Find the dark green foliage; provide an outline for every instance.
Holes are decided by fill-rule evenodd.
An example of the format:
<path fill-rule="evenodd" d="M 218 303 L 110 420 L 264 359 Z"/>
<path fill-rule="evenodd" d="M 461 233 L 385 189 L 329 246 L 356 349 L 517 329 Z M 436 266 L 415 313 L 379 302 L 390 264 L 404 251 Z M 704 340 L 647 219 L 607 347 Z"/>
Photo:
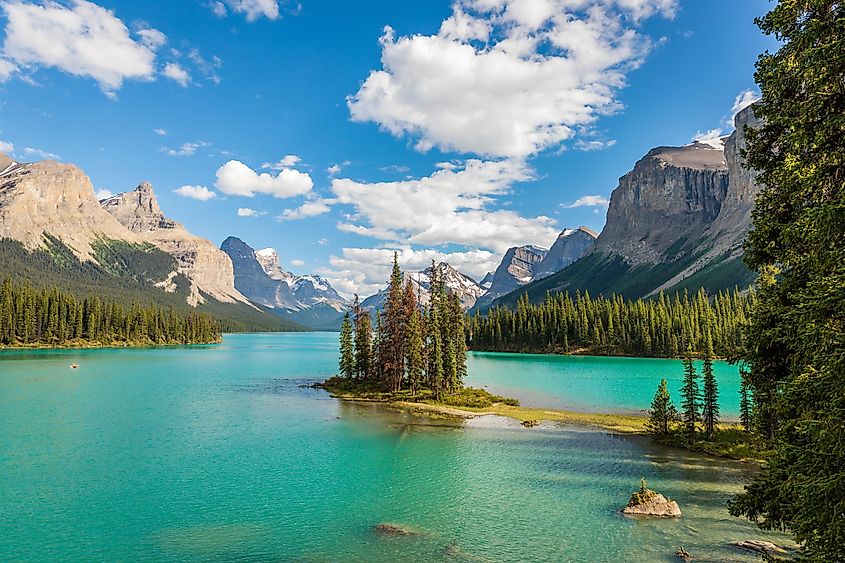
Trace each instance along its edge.
<path fill-rule="evenodd" d="M 752 429 L 752 409 L 751 388 L 748 380 L 749 374 L 745 366 L 741 366 L 740 371 L 741 382 L 740 385 L 740 421 L 743 428 L 746 432 L 750 432 Z"/>
<path fill-rule="evenodd" d="M 692 353 L 689 348 L 683 361 L 684 369 L 683 383 L 681 390 L 682 397 L 681 410 L 682 420 L 685 431 L 688 435 L 693 435 L 696 430 L 696 424 L 701 421 L 700 408 L 700 394 L 698 382 L 698 375 L 693 364 Z"/>
<path fill-rule="evenodd" d="M 407 388 L 409 397 L 421 396 L 444 402 L 461 393 L 466 372 L 465 316 L 457 297 L 448 293 L 439 277 L 437 268 L 432 264 L 430 302 L 425 311 L 421 312 L 411 282 L 402 287 L 402 278 L 395 255 L 394 265 L 383 315 L 377 314 L 376 330 L 373 334 L 370 314 L 361 307 L 356 296 L 354 308 L 355 314 L 354 346 L 356 358 L 356 377 L 358 381 L 373 385 L 383 393 L 404 394 Z M 361 367 L 366 360 L 368 368 Z"/>
<path fill-rule="evenodd" d="M 10 277 L 19 282 L 27 282 L 37 289 L 58 289 L 72 294 L 80 299 L 93 296 L 119 303 L 126 308 L 133 303 L 164 307 L 185 316 L 198 311 L 219 319 L 223 332 L 306 330 L 305 328 L 280 318 L 265 309 L 256 309 L 245 304 L 222 303 L 206 296 L 206 302 L 195 309 L 186 304 L 191 284 L 183 275 L 174 276 L 173 281 L 177 288 L 175 292 L 168 293 L 154 286 L 178 268 L 172 256 L 150 245 L 132 245 L 123 241 L 101 240 L 94 244 L 96 263 L 91 261 L 82 262 L 58 239 L 45 235 L 45 248 L 29 251 L 17 241 L 10 239 L 0 239 L 0 277 Z"/>
<path fill-rule="evenodd" d="M 676 409 L 672 403 L 666 380 L 662 379 L 654 396 L 649 413 L 650 415 L 647 427 L 649 432 L 654 436 L 663 438 L 668 437 L 673 423 L 677 420 L 678 416 Z"/>
<path fill-rule="evenodd" d="M 348 311 L 343 318 L 340 335 L 340 349 L 339 372 L 342 377 L 349 379 L 355 375 L 355 365 L 353 333 Z"/>
<path fill-rule="evenodd" d="M 121 304 L 94 296 L 80 299 L 69 293 L 54 289 L 35 289 L 27 283 L 16 286 L 8 277 L 0 288 L 0 344 L 7 346 L 43 345 L 54 346 L 186 344 L 219 342 L 221 335 L 220 324 L 208 315 L 193 313 L 183 315 L 155 306 L 142 306 L 136 303 L 125 307 Z"/>
<path fill-rule="evenodd" d="M 740 342 L 741 332 L 754 300 L 754 293 L 742 294 L 736 289 L 730 292 L 721 292 L 710 299 L 702 289 L 692 298 L 685 292 L 670 299 L 661 293 L 656 299 L 628 301 L 619 296 L 592 299 L 589 294 L 576 293 L 574 299 L 568 294 L 549 295 L 541 304 L 531 305 L 525 295 L 520 299 L 515 310 L 495 308 L 484 317 L 477 313 L 469 322 L 469 346 L 475 350 L 553 353 L 589 353 L 603 355 L 630 355 L 654 357 L 679 357 L 681 342 L 689 343 L 695 352 L 703 354 L 707 348 L 707 337 L 709 333 L 716 352 L 725 357 L 734 355 Z"/>
<path fill-rule="evenodd" d="M 749 132 L 747 158 L 763 189 L 754 204 L 753 225 L 746 244 L 748 265 L 760 272 L 758 296 L 748 332 L 746 360 L 750 368 L 747 380 L 752 392 L 754 426 L 774 445 L 775 453 L 757 477 L 732 504 L 732 514 L 747 516 L 764 528 L 789 530 L 803 547 L 802 555 L 812 561 L 845 561 L 845 304 L 845 80 L 845 4 L 837 0 L 782 0 L 758 23 L 763 31 L 781 41 L 777 53 L 765 53 L 758 58 L 756 79 L 763 96 L 754 113 L 764 121 L 762 128 Z"/>
<path fill-rule="evenodd" d="M 713 439 L 719 420 L 719 402 L 718 385 L 713 370 L 713 351 L 712 340 L 708 332 L 707 341 L 707 345 L 702 370 L 702 390 L 701 407 L 702 421 L 707 439 Z"/>

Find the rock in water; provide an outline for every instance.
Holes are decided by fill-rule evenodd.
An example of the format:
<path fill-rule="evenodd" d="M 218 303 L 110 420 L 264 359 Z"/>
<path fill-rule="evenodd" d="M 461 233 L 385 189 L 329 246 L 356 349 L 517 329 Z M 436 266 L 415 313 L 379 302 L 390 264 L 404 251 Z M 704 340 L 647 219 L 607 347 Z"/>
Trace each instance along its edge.
<path fill-rule="evenodd" d="M 668 499 L 661 494 L 646 488 L 643 485 L 638 491 L 632 494 L 628 504 L 622 511 L 625 515 L 639 515 L 663 517 L 681 517 L 681 511 L 676 501 Z"/>
<path fill-rule="evenodd" d="M 785 549 L 771 542 L 763 540 L 743 540 L 741 541 L 732 541 L 731 545 L 738 548 L 765 554 L 779 554 L 781 555 L 789 553 Z"/>
<path fill-rule="evenodd" d="M 413 536 L 419 534 L 414 530 L 404 526 L 388 523 L 380 523 L 373 526 L 374 531 L 385 536 Z"/>

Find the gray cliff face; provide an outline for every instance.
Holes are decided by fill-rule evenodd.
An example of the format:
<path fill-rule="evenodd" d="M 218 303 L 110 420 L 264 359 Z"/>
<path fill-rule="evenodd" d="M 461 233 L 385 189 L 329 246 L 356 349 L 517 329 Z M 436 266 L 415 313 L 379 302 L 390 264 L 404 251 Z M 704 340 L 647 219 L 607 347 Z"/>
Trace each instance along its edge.
<path fill-rule="evenodd" d="M 630 265 L 654 264 L 673 259 L 676 251 L 688 241 L 699 238 L 719 214 L 728 189 L 728 169 L 723 150 L 704 144 L 696 143 L 685 147 L 660 147 L 653 149 L 635 165 L 633 170 L 620 178 L 619 186 L 612 193 L 605 227 L 597 241 L 595 251 L 622 256 Z"/>
<path fill-rule="evenodd" d="M 458 296 L 464 310 L 471 308 L 485 291 L 476 281 L 458 271 L 446 262 L 441 262 L 436 265 L 438 275 L 443 282 L 447 291 Z M 421 305 L 426 305 L 430 302 L 431 288 L 431 278 L 432 268 L 429 267 L 422 271 L 416 272 L 402 272 L 403 284 L 410 283 Z M 383 309 L 388 296 L 388 289 L 386 288 L 364 300 L 361 304 L 365 309 L 372 311 Z"/>
<path fill-rule="evenodd" d="M 534 275 L 534 269 L 544 259 L 548 252 L 546 249 L 531 245 L 510 248 L 505 254 L 500 264 L 494 273 L 490 286 L 486 293 L 477 300 L 474 308 L 483 308 L 488 306 L 497 298 L 513 291 L 521 286 L 530 282 Z"/>
<path fill-rule="evenodd" d="M 249 301 L 235 288 L 233 266 L 229 257 L 208 240 L 193 235 L 181 225 L 165 216 L 158 205 L 152 186 L 145 182 L 132 191 L 116 195 L 100 202 L 102 208 L 120 222 L 125 228 L 174 257 L 179 265 L 179 272 L 185 275 L 192 283 L 190 302 L 194 306 L 204 301 L 200 291 L 205 292 L 221 302 L 229 303 Z"/>
<path fill-rule="evenodd" d="M 228 237 L 221 246 L 221 250 L 228 255 L 234 266 L 234 286 L 252 301 L 263 306 L 274 309 L 281 315 L 314 328 L 338 328 L 342 313 L 348 309 L 348 302 L 332 287 L 328 281 L 316 275 L 296 276 L 281 269 L 278 259 L 278 254 L 273 248 L 256 251 L 242 240 L 235 237 Z"/>
<path fill-rule="evenodd" d="M 537 280 L 557 273 L 588 254 L 594 249 L 598 235 L 586 227 L 582 226 L 577 229 L 567 229 L 562 232 L 541 262 L 533 270 L 533 280 Z"/>

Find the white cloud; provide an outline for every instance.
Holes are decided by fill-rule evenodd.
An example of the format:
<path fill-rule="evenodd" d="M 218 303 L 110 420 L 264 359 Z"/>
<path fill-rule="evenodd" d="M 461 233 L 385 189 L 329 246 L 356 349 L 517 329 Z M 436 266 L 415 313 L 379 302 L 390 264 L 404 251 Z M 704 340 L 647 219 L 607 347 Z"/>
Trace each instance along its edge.
<path fill-rule="evenodd" d="M 317 244 L 321 245 L 325 246 L 324 245 L 328 244 L 328 239 L 326 238 L 322 238 L 317 241 Z"/>
<path fill-rule="evenodd" d="M 133 39 L 124 23 L 111 11 L 85 0 L 74 0 L 69 6 L 50 1 L 43 4 L 33 4 L 15 0 L 1 3 L 8 20 L 5 30 L 5 39 L 2 49 L 4 57 L 23 67 L 53 67 L 77 76 L 94 78 L 107 94 L 111 95 L 128 79 L 153 80 L 155 51 L 162 43 L 163 33 L 148 28 L 137 32 L 139 40 Z"/>
<path fill-rule="evenodd" d="M 253 22 L 262 16 L 272 20 L 278 18 L 280 14 L 279 6 L 277 0 L 226 0 L 226 3 L 232 11 L 245 14 L 247 21 Z M 216 2 L 212 8 L 214 12 L 217 16 L 225 15 L 225 6 L 219 7 L 220 2 Z"/>
<path fill-rule="evenodd" d="M 0 58 L 0 83 L 7 81 L 14 73 L 18 70 L 16 65 L 4 59 Z"/>
<path fill-rule="evenodd" d="M 305 265 L 305 261 L 300 259 L 295 259 L 291 260 L 291 265 L 295 267 L 301 267 Z"/>
<path fill-rule="evenodd" d="M 235 160 L 230 160 L 217 170 L 215 186 L 224 194 L 252 197 L 257 194 L 267 194 L 279 198 L 286 198 L 308 193 L 313 188 L 313 182 L 309 174 L 288 168 L 282 170 L 275 176 L 268 173 L 259 174 L 242 162 Z"/>
<path fill-rule="evenodd" d="M 191 142 L 183 143 L 178 149 L 163 149 L 168 156 L 193 156 L 199 148 L 210 146 L 210 143 L 201 141 L 199 142 Z"/>
<path fill-rule="evenodd" d="M 224 17 L 229 13 L 224 3 L 219 1 L 214 1 L 216 2 L 212 2 L 210 6 L 214 14 L 219 17 Z"/>
<path fill-rule="evenodd" d="M 28 147 L 24 147 L 22 153 L 28 156 L 31 156 L 42 159 L 56 160 L 60 160 L 61 157 L 53 153 L 43 150 L 39 148 Z"/>
<path fill-rule="evenodd" d="M 327 168 L 327 173 L 332 176 L 334 176 L 340 173 L 342 169 L 342 167 L 338 164 L 334 164 Z"/>
<path fill-rule="evenodd" d="M 274 163 L 263 163 L 261 167 L 263 169 L 279 170 L 296 166 L 300 161 L 301 163 L 301 159 L 298 155 L 289 154 L 281 158 L 278 162 Z"/>
<path fill-rule="evenodd" d="M 186 185 L 172 191 L 181 196 L 201 201 L 207 201 L 217 196 L 216 193 L 204 186 L 198 186 Z"/>
<path fill-rule="evenodd" d="M 709 145 L 714 148 L 721 149 L 724 147 L 724 142 L 722 138 L 723 132 L 721 128 L 716 128 L 703 132 L 699 132 L 693 137 L 692 142 L 702 144 Z"/>
<path fill-rule="evenodd" d="M 330 204 L 334 203 L 334 200 L 328 200 L 319 199 L 306 202 L 296 209 L 288 209 L 276 218 L 281 221 L 286 220 L 294 220 L 307 218 L 324 214 L 330 211 Z"/>
<path fill-rule="evenodd" d="M 191 78 L 189 73 L 177 63 L 171 63 L 166 64 L 162 73 L 164 76 L 173 80 L 183 87 L 187 87 L 190 82 Z"/>
<path fill-rule="evenodd" d="M 257 211 L 251 208 L 238 208 L 237 213 L 238 217 L 256 217 L 261 216 L 267 213 L 262 211 Z"/>
<path fill-rule="evenodd" d="M 731 125 L 733 125 L 733 120 L 739 112 L 756 102 L 760 99 L 760 94 L 750 89 L 748 89 L 741 92 L 736 97 L 732 109 Z"/>
<path fill-rule="evenodd" d="M 609 205 L 609 201 L 606 197 L 599 195 L 586 195 L 571 203 L 565 204 L 561 206 L 568 209 L 582 207 L 605 207 Z"/>
<path fill-rule="evenodd" d="M 14 144 L 10 142 L 0 140 L 0 152 L 8 154 L 13 153 L 15 149 L 14 148 Z"/>
<path fill-rule="evenodd" d="M 429 177 L 391 182 L 363 183 L 348 179 L 336 179 L 331 182 L 338 203 L 354 205 L 356 213 L 351 219 L 338 225 L 340 230 L 390 241 L 406 241 L 412 244 L 426 245 L 455 244 L 484 248 L 501 252 L 512 246 L 527 244 L 551 244 L 557 234 L 553 220 L 546 216 L 524 217 L 512 211 L 487 209 L 498 196 L 508 193 L 514 183 L 532 179 L 531 172 L 524 163 L 517 161 L 484 161 L 471 159 L 461 166 L 437 170 Z"/>
<path fill-rule="evenodd" d="M 577 130 L 591 125 L 602 115 L 612 113 L 622 107 L 615 96 L 626 83 L 626 73 L 642 63 L 652 43 L 638 31 L 642 19 L 658 13 L 671 18 L 676 4 L 675 0 L 454 0 L 452 16 L 443 22 L 438 34 L 396 37 L 389 26 L 382 37 L 382 69 L 371 72 L 357 93 L 346 100 L 353 121 L 373 121 L 394 135 L 416 138 L 416 148 L 424 152 L 436 146 L 442 150 L 498 156 L 525 157 L 574 137 Z"/>
<path fill-rule="evenodd" d="M 107 199 L 113 196 L 114 194 L 110 190 L 106 189 L 100 189 L 95 192 L 95 197 L 100 201 Z"/>
<path fill-rule="evenodd" d="M 579 150 L 586 151 L 603 150 L 611 147 L 616 144 L 616 140 L 609 140 L 605 141 L 599 140 L 586 140 L 580 139 L 575 142 L 574 147 Z"/>
<path fill-rule="evenodd" d="M 494 270 L 502 256 L 488 251 L 475 249 L 461 252 L 443 252 L 433 249 L 416 250 L 409 246 L 400 245 L 395 247 L 375 248 L 343 248 L 341 256 L 330 256 L 329 267 L 318 269 L 318 273 L 326 277 L 338 291 L 348 296 L 357 293 L 363 298 L 377 292 L 385 287 L 390 275 L 394 252 L 398 253 L 398 263 L 404 271 L 418 271 L 430 266 L 432 260 L 437 262 L 446 261 L 461 272 L 477 279 L 483 277 L 486 272 Z"/>
<path fill-rule="evenodd" d="M 160 136 L 166 136 L 169 134 L 168 133 L 165 129 L 159 128 L 157 128 L 153 130 L 155 134 L 159 135 Z"/>

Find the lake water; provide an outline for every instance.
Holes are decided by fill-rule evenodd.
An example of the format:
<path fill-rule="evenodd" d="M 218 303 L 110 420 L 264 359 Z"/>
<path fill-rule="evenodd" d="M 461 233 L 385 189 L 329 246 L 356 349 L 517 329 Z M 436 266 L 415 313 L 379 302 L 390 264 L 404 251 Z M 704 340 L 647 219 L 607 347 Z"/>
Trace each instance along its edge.
<path fill-rule="evenodd" d="M 750 467 L 658 447 L 645 438 L 623 437 L 589 429 L 548 424 L 529 430 L 503 418 L 485 417 L 463 423 L 417 417 L 374 405 L 345 404 L 299 384 L 333 374 L 337 358 L 336 335 L 327 334 L 228 335 L 220 346 L 161 349 L 0 351 L 0 561 L 674 561 L 674 551 L 683 546 L 700 560 L 755 560 L 725 546 L 729 540 L 770 537 L 726 513 L 724 503 L 748 478 Z M 553 373 L 572 372 L 549 358 L 533 356 L 503 357 L 488 354 L 472 356 L 470 382 L 518 392 L 547 406 L 628 408 L 622 401 L 626 378 L 636 407 L 651 397 L 649 360 L 583 360 L 592 376 L 570 377 L 564 385 Z M 672 520 L 628 519 L 617 513 L 641 478 L 680 503 L 685 516 Z M 371 528 L 382 521 L 415 528 L 415 537 L 381 537 Z M 668 378 L 672 362 L 654 363 Z"/>

